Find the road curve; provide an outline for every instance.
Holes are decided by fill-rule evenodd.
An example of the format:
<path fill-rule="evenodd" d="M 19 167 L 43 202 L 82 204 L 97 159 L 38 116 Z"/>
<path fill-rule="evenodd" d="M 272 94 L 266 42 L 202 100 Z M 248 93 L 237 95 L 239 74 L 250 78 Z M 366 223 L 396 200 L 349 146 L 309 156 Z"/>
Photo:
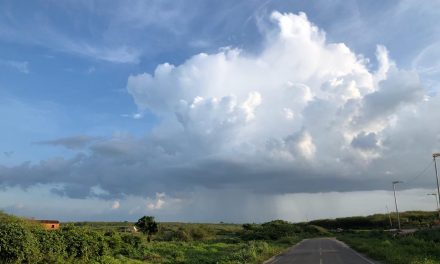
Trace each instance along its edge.
<path fill-rule="evenodd" d="M 318 238 L 314 239 L 306 239 L 295 245 L 284 252 L 268 260 L 263 264 L 376 264 L 376 263 L 366 258 L 347 246 L 346 244 L 333 238 Z"/>

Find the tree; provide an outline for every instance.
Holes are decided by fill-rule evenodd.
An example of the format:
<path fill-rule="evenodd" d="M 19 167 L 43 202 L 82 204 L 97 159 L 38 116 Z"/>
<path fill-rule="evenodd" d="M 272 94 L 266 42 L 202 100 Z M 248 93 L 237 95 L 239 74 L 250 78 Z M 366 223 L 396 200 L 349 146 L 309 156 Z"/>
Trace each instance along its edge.
<path fill-rule="evenodd" d="M 158 232 L 158 225 L 155 221 L 153 216 L 143 216 L 143 217 L 139 219 L 135 225 L 140 231 L 146 235 L 149 243 L 151 240 L 151 236 Z"/>

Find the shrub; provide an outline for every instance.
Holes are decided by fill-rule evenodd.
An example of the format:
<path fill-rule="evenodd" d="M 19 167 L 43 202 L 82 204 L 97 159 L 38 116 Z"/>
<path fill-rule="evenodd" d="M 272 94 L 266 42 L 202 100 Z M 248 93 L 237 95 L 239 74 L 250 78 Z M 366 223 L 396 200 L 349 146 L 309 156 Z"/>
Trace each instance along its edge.
<path fill-rule="evenodd" d="M 33 233 L 38 241 L 40 251 L 42 254 L 42 262 L 47 263 L 53 263 L 60 262 L 67 257 L 66 245 L 63 236 L 59 230 L 48 231 L 41 228 L 34 228 Z"/>
<path fill-rule="evenodd" d="M 244 228 L 241 237 L 246 240 L 277 240 L 284 237 L 294 236 L 301 230 L 295 225 L 282 220 L 276 220 L 270 222 L 264 223 L 261 225 L 249 225 L 243 226 Z"/>
<path fill-rule="evenodd" d="M 26 225 L 17 221 L 12 222 L 0 222 L 0 259 L 5 263 L 34 263 L 40 261 L 41 255 L 38 246 L 38 242 L 37 240 Z"/>
<path fill-rule="evenodd" d="M 173 240 L 188 242 L 192 241 L 193 239 L 191 235 L 191 234 L 187 233 L 189 232 L 183 228 L 179 228 L 177 231 L 173 231 Z"/>
<path fill-rule="evenodd" d="M 114 231 L 107 231 L 104 236 L 107 244 L 110 250 L 115 254 L 121 253 L 120 252 L 124 243 L 119 233 Z"/>
<path fill-rule="evenodd" d="M 121 237 L 123 242 L 122 247 L 120 253 L 128 257 L 137 258 L 141 258 L 142 256 L 142 251 L 141 253 L 142 245 L 142 238 L 139 236 L 131 234 L 123 234 Z"/>
<path fill-rule="evenodd" d="M 156 240 L 163 241 L 178 241 L 189 242 L 193 240 L 191 235 L 185 228 L 181 227 L 180 227 L 176 230 L 171 229 L 169 230 L 161 230 L 158 234 L 156 238 Z"/>
<path fill-rule="evenodd" d="M 201 226 L 197 226 L 190 229 L 190 234 L 193 240 L 204 241 L 202 240 L 207 240 L 213 237 L 213 232 L 207 228 Z"/>
<path fill-rule="evenodd" d="M 106 254 L 108 249 L 104 236 L 100 232 L 88 230 L 84 228 L 69 226 L 71 227 L 64 228 L 62 232 L 66 245 L 67 252 L 70 258 L 77 258 L 83 261 L 90 261 L 98 256 L 102 256 Z"/>

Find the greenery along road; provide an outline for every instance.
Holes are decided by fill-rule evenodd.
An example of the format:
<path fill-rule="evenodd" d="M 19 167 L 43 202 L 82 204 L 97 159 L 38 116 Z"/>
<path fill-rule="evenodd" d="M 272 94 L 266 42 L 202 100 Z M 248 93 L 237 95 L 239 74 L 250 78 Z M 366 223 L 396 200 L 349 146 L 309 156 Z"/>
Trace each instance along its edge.
<path fill-rule="evenodd" d="M 338 238 L 360 252 L 364 253 L 370 257 L 383 263 L 392 264 L 436 264 L 440 263 L 440 229 L 429 229 L 419 231 L 412 235 L 403 237 L 394 237 L 390 232 L 376 231 L 357 231 L 345 232 L 337 235 Z"/>
<path fill-rule="evenodd" d="M 34 222 L 9 215 L 0 212 L 0 263 L 72 263 L 76 264 L 95 263 L 117 264 L 122 263 L 179 263 L 200 264 L 221 263 L 225 264 L 240 263 L 261 263 L 305 238 L 337 236 L 339 240 L 343 241 L 355 249 L 382 263 L 397 264 L 427 264 L 440 263 L 440 229 L 428 229 L 419 231 L 408 237 L 394 237 L 388 232 L 383 231 L 389 222 L 386 215 L 377 215 L 365 217 L 355 217 L 313 221 L 314 225 L 307 223 L 294 224 L 278 220 L 262 224 L 195 224 L 173 223 L 154 223 L 154 218 L 141 218 L 138 227 L 146 226 L 145 234 L 126 232 L 135 223 L 123 222 L 108 223 L 100 222 L 62 223 L 60 230 L 47 231 Z M 407 212 L 402 214 L 404 228 L 432 226 L 436 212 Z M 325 227 L 343 227 L 344 233 L 330 233 Z M 151 242 L 147 242 L 150 235 Z"/>
<path fill-rule="evenodd" d="M 159 223 L 156 231 L 151 218 L 141 218 L 139 225 L 144 225 L 146 234 L 121 232 L 114 226 L 120 226 L 124 223 L 80 223 L 62 224 L 62 229 L 50 231 L 44 230 L 40 225 L 27 220 L 0 213 L 0 263 L 103 263 L 107 264 L 126 263 L 189 263 L 199 264 L 222 263 L 260 263 L 299 241 L 306 236 L 316 236 L 323 235 L 323 229 L 305 225 L 301 226 L 281 221 L 274 221 L 260 225 L 254 224 L 245 225 L 223 224 L 201 224 Z M 148 235 L 153 239 L 148 243 Z"/>

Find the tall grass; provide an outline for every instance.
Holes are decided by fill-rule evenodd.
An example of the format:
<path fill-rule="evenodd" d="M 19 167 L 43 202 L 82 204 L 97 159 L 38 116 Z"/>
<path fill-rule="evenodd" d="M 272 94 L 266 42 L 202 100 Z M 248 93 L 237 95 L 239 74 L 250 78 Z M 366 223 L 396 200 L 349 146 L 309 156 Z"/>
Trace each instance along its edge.
<path fill-rule="evenodd" d="M 434 240 L 440 236 L 440 230 L 430 230 L 418 232 L 411 236 L 405 237 L 394 237 L 389 233 L 377 231 L 355 232 L 346 233 L 338 235 L 338 239 L 342 240 L 355 249 L 364 253 L 374 259 L 391 264 L 423 264 L 440 263 L 440 244 Z"/>

